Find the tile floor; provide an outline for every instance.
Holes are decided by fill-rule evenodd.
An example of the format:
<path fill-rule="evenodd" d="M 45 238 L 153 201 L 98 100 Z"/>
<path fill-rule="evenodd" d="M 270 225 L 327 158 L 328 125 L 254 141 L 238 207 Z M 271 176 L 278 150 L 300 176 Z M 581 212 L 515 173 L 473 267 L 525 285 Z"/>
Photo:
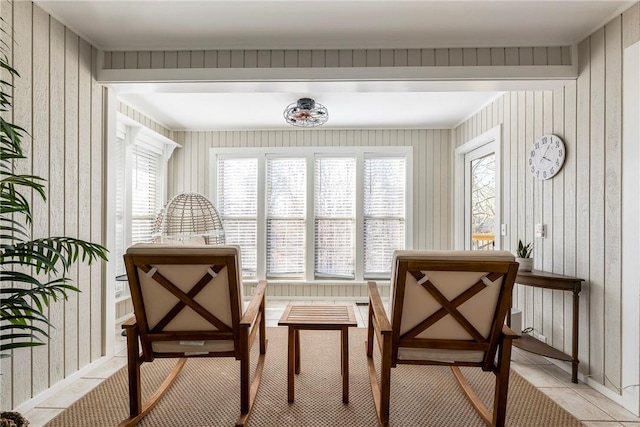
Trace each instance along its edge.
<path fill-rule="evenodd" d="M 620 406 L 585 384 L 573 384 L 570 380 L 570 375 L 545 358 L 513 348 L 512 369 L 529 381 L 541 391 L 549 396 L 588 427 L 633 427 L 640 427 L 640 418 Z M 72 403 L 95 387 L 103 380 L 115 372 L 126 364 L 126 341 L 117 330 L 116 356 L 76 381 L 63 392 L 53 396 L 25 414 L 31 423 L 30 427 L 38 427 L 43 425 L 62 411 Z M 275 327 L 286 305 L 291 302 L 298 304 L 355 304 L 349 301 L 313 300 L 293 301 L 267 298 L 266 307 L 267 327 Z M 355 311 L 359 327 L 366 327 L 368 306 L 355 305 Z"/>

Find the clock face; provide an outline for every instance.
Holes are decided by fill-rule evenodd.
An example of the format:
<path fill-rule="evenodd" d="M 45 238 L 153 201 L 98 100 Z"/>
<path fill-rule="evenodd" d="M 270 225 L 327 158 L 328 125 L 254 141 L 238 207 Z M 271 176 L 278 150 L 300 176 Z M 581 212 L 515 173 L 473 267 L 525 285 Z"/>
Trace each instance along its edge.
<path fill-rule="evenodd" d="M 563 142 L 557 135 L 544 135 L 537 140 L 533 145 L 529 153 L 528 166 L 533 176 L 539 179 L 550 179 L 558 173 L 564 163 L 565 157 L 565 147 Z"/>

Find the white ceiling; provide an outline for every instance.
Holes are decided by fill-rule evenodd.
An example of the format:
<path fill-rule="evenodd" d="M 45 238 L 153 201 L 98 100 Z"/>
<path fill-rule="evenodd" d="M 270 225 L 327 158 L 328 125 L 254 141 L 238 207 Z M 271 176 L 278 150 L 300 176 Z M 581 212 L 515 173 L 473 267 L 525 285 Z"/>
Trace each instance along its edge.
<path fill-rule="evenodd" d="M 632 1 L 583 1 L 577 0 L 535 1 L 423 1 L 307 0 L 285 1 L 266 0 L 202 1 L 133 1 L 97 0 L 75 1 L 35 0 L 38 5 L 98 48 L 105 50 L 310 49 L 544 46 L 564 46 L 576 43 L 636 2 Z M 200 84 L 175 86 L 165 85 L 118 85 L 116 89 L 122 100 L 171 129 L 270 129 L 287 128 L 282 115 L 283 108 L 303 96 L 309 96 L 328 108 L 330 118 L 324 128 L 449 128 L 456 125 L 496 97 L 497 91 L 468 92 L 474 87 L 451 88 L 399 87 L 393 85 L 364 89 L 356 85 L 305 85 L 262 84 L 258 85 L 230 86 L 218 83 L 213 90 Z"/>

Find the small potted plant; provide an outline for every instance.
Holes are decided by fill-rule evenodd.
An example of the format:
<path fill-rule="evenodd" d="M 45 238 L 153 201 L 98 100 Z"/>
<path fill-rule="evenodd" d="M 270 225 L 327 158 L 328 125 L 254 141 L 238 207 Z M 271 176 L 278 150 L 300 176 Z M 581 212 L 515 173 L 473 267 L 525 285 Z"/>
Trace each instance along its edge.
<path fill-rule="evenodd" d="M 533 247 L 533 243 L 529 243 L 525 244 L 519 238 L 516 254 L 516 260 L 519 264 L 519 271 L 531 272 L 533 265 L 533 258 L 531 258 Z"/>
<path fill-rule="evenodd" d="M 25 427 L 29 426 L 30 422 L 20 414 L 18 412 L 8 411 L 0 412 L 0 427 Z"/>

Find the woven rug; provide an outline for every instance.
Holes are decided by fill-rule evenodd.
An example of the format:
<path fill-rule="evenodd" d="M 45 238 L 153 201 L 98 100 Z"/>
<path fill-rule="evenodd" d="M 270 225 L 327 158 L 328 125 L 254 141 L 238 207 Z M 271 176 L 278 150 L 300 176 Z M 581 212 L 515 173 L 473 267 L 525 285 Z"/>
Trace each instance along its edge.
<path fill-rule="evenodd" d="M 268 346 L 263 378 L 249 422 L 250 427 L 319 426 L 362 426 L 373 427 L 378 425 L 369 382 L 365 351 L 366 328 L 351 328 L 349 336 L 350 382 L 349 404 L 342 404 L 342 383 L 340 371 L 340 334 L 336 331 L 301 331 L 301 373 L 295 377 L 295 403 L 287 403 L 287 352 L 286 327 L 267 329 Z M 144 426 L 233 426 L 239 415 L 239 363 L 231 358 L 190 359 L 177 380 L 160 402 L 139 425 Z M 442 426 L 452 427 L 485 426 L 461 392 L 450 370 L 445 367 L 399 365 L 391 371 L 391 425 L 397 427 Z M 49 427 L 82 427 L 113 426 L 128 416 L 127 373 L 124 367 L 48 423 Z M 513 371 L 510 378 L 507 418 L 507 426 L 527 427 L 542 426 L 581 426 L 580 422 Z M 142 377 L 146 395 L 151 393 L 174 364 L 176 360 L 159 359 L 151 363 L 143 364 Z M 464 373 L 486 404 L 491 406 L 494 376 L 477 368 L 464 368 Z"/>

